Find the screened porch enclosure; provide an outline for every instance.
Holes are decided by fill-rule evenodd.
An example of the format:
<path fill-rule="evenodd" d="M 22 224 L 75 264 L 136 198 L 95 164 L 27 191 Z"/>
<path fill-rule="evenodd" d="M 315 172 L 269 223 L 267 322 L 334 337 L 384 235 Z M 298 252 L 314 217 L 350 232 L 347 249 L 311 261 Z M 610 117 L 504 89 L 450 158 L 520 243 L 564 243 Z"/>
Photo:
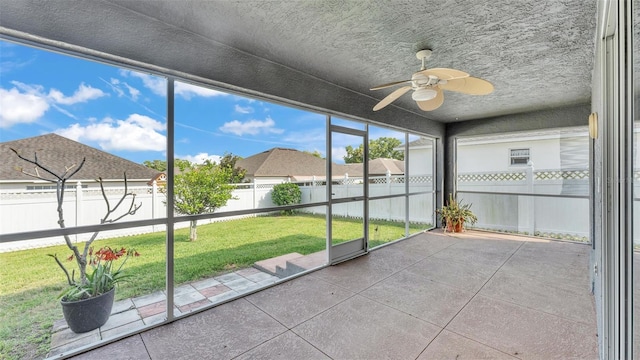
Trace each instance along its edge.
<path fill-rule="evenodd" d="M 638 1 L 529 0 L 517 1 L 473 1 L 381 2 L 235 1 L 111 0 L 71 3 L 7 0 L 0 14 L 0 273 L 0 358 L 30 359 L 120 356 L 147 359 L 194 357 L 229 359 L 272 358 L 338 359 L 371 358 L 429 359 L 434 358 L 633 358 L 638 348 L 637 296 L 636 224 L 636 132 L 632 80 L 633 21 Z M 110 247 L 141 255 L 126 262 L 127 281 L 118 286 L 108 323 L 86 333 L 72 333 L 62 315 L 59 296 L 69 280 L 49 254 L 71 269 L 70 246 L 98 248 Z M 421 70 L 447 68 L 493 83 L 491 94 L 458 91 L 437 76 L 424 85 L 412 80 Z M 437 212 L 451 196 L 470 204 L 479 221 L 459 234 L 444 232 Z M 82 163 L 84 168 L 61 189 L 31 173 L 37 158 L 65 174 Z M 425 87 L 442 90 L 443 104 L 425 112 L 415 96 Z M 433 55 L 421 63 L 415 53 L 428 48 Z M 35 162 L 17 161 L 15 148 Z"/>

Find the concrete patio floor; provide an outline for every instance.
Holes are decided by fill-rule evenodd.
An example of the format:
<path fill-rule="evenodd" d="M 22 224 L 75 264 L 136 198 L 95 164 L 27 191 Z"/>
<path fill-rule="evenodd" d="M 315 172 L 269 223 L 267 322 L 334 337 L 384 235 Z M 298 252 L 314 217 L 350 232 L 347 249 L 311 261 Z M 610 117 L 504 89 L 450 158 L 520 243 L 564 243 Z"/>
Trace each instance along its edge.
<path fill-rule="evenodd" d="M 579 244 L 470 231 L 459 235 L 428 232 L 374 251 L 368 255 L 300 277 L 191 316 L 79 355 L 75 359 L 117 358 L 122 359 L 455 359 L 598 359 L 595 309 L 589 283 L 589 246 Z"/>

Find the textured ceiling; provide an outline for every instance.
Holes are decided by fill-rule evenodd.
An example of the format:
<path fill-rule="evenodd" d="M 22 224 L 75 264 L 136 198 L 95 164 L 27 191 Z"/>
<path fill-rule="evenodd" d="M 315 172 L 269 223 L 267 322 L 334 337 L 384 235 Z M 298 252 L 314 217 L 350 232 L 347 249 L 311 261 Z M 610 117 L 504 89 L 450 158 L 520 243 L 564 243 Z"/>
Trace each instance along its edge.
<path fill-rule="evenodd" d="M 407 93 L 393 104 L 430 119 L 445 122 L 468 120 L 590 102 L 596 20 L 596 0 L 441 0 L 341 1 L 242 0 L 238 1 L 108 0 L 91 2 L 91 11 L 73 10 L 85 16 L 93 16 L 96 24 L 109 27 L 103 38 L 93 33 L 94 42 L 123 41 L 115 36 L 119 27 L 142 34 L 149 29 L 137 24 L 153 22 L 166 28 L 218 43 L 267 60 L 377 99 L 385 97 L 392 89 L 369 91 L 373 85 L 407 79 L 421 66 L 414 53 L 418 50 L 430 47 L 434 52 L 426 67 L 447 67 L 459 69 L 492 82 L 495 87 L 494 93 L 486 96 L 474 96 L 445 92 L 445 105 L 433 112 L 421 112 Z M 119 19 L 105 16 L 118 8 Z M 141 44 L 137 51 L 144 52 L 146 47 L 162 44 Z M 166 52 L 182 50 L 167 47 Z M 66 11 L 62 6 L 55 11 Z"/>

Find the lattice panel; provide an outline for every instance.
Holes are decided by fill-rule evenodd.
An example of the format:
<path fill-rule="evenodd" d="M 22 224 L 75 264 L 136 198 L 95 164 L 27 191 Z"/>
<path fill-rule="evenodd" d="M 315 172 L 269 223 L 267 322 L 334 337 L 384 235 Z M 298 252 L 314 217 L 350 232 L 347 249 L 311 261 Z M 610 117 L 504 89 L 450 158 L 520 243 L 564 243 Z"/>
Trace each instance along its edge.
<path fill-rule="evenodd" d="M 341 184 L 346 185 L 356 184 L 360 184 L 362 183 L 362 179 L 360 178 L 350 178 L 346 179 L 342 179 L 341 181 Z"/>
<path fill-rule="evenodd" d="M 501 173 L 481 173 L 459 174 L 458 177 L 458 182 L 479 182 L 508 181 L 521 181 L 526 180 L 526 172 L 503 172 Z"/>
<path fill-rule="evenodd" d="M 114 196 L 120 196 L 125 195 L 124 188 L 115 188 L 111 189 L 109 188 L 105 188 L 105 193 L 108 197 L 109 195 Z M 83 196 L 102 196 L 102 191 L 99 189 L 90 189 L 88 190 L 84 190 L 82 193 Z M 128 189 L 126 193 L 140 194 L 149 192 L 150 188 L 146 189 L 136 188 L 134 189 Z M 65 192 L 66 197 L 68 193 L 72 192 Z"/>
<path fill-rule="evenodd" d="M 55 201 L 56 197 L 55 191 L 26 191 L 24 192 L 13 192 L 1 193 L 0 196 L 3 200 L 18 199 L 52 199 L 52 201 Z M 65 193 L 65 201 L 71 199 L 75 199 L 75 191 L 70 191 Z"/>
<path fill-rule="evenodd" d="M 432 181 L 433 177 L 429 175 L 425 175 L 421 176 L 410 176 L 409 179 L 409 183 L 429 183 Z"/>
<path fill-rule="evenodd" d="M 535 171 L 534 176 L 535 180 L 560 180 L 575 179 L 573 180 L 588 179 L 589 177 L 589 170 L 582 170 L 560 171 L 550 171 L 546 170 L 544 171 Z"/>

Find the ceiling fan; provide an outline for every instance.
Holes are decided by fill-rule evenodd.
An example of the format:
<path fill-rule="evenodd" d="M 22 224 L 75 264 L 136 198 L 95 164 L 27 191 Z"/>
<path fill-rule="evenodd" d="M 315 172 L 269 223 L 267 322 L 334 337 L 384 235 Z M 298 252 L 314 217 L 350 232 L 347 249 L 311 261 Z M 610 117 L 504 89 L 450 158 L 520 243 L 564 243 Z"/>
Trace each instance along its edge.
<path fill-rule="evenodd" d="M 453 91 L 473 95 L 485 95 L 491 93 L 494 88 L 492 84 L 485 80 L 471 76 L 463 71 L 446 68 L 441 68 L 425 69 L 425 61 L 430 58 L 432 51 L 428 49 L 416 52 L 416 57 L 422 61 L 422 65 L 420 70 L 412 75 L 411 80 L 406 80 L 398 81 L 377 86 L 369 90 L 377 90 L 405 83 L 410 83 L 410 84 L 397 89 L 380 101 L 373 109 L 373 111 L 378 111 L 391 103 L 410 90 L 413 90 L 412 99 L 415 100 L 420 109 L 424 111 L 431 111 L 440 107 L 444 101 L 443 90 Z"/>

